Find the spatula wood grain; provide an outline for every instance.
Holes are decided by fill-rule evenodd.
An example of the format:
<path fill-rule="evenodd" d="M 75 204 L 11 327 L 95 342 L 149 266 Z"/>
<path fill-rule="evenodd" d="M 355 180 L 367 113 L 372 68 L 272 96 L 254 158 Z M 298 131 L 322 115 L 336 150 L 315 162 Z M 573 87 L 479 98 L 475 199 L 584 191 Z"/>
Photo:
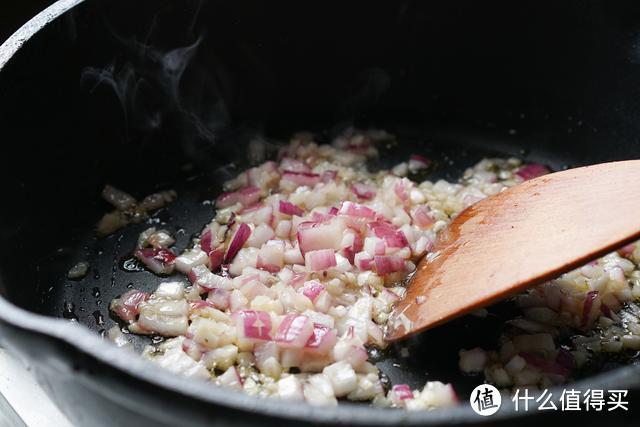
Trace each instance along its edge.
<path fill-rule="evenodd" d="M 387 339 L 398 340 L 408 335 L 433 327 L 541 283 L 580 266 L 615 249 L 640 238 L 640 160 L 634 160 L 593 165 L 545 175 L 513 187 L 466 208 L 439 236 L 432 254 L 422 259 L 409 285 L 407 295 L 395 308 L 387 332 Z"/>

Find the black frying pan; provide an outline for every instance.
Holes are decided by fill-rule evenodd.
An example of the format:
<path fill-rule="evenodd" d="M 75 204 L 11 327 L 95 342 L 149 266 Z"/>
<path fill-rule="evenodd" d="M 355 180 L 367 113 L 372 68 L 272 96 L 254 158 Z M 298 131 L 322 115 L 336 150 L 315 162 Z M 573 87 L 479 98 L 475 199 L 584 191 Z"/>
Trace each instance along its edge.
<path fill-rule="evenodd" d="M 0 128 L 3 132 L 0 273 L 0 342 L 22 357 L 70 419 L 79 425 L 253 425 L 310 424 L 405 425 L 468 424 L 484 422 L 466 406 L 432 412 L 409 413 L 352 404 L 327 409 L 255 398 L 174 377 L 104 343 L 98 335 L 116 322 L 108 314 L 108 302 L 131 286 L 154 290 L 160 279 L 144 271 L 127 271 L 121 267 L 146 225 L 135 225 L 104 239 L 96 239 L 93 226 L 108 208 L 98 195 L 107 182 L 140 196 L 158 189 L 176 188 L 180 199 L 151 218 L 177 232 L 179 249 L 212 217 L 212 207 L 204 202 L 219 193 L 221 182 L 269 154 L 295 130 L 312 130 L 324 141 L 349 124 L 384 128 L 396 134 L 401 144 L 385 152 L 377 166 L 388 167 L 414 151 L 434 158 L 438 166 L 430 178 L 453 178 L 484 156 L 517 156 L 559 168 L 640 156 L 640 44 L 636 44 L 640 22 L 640 5 L 634 2 L 576 1 L 517 4 L 513 2 L 365 2 L 321 3 L 237 1 L 100 1 L 62 0 L 35 18 L 0 48 Z M 395 348 L 378 356 L 380 369 L 394 381 L 421 387 L 426 380 L 452 381 L 464 400 L 481 378 L 461 376 L 457 367 L 457 349 L 477 346 L 494 347 L 503 319 L 514 313 L 508 301 L 493 308 L 489 319 L 464 318 L 409 341 L 410 358 L 401 358 Z M 618 424 L 636 421 L 640 370 L 631 360 L 606 362 L 599 371 L 578 380 L 574 388 L 631 388 L 631 413 L 607 415 Z M 539 413 L 517 413 L 507 407 L 487 421 L 494 423 L 541 422 Z M 91 273 L 79 283 L 66 280 L 65 272 L 78 261 L 90 261 Z M 602 414 L 571 414 L 586 424 L 602 424 Z M 263 153 L 251 148 L 257 137 L 263 139 Z"/>

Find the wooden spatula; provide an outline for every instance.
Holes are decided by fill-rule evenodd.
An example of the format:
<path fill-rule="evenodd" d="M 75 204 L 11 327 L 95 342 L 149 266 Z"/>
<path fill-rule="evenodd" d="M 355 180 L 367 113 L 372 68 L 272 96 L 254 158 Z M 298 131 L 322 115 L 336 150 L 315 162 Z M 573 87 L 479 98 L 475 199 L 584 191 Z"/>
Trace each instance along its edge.
<path fill-rule="evenodd" d="M 407 295 L 394 309 L 386 336 L 393 341 L 438 325 L 558 276 L 622 246 L 640 238 L 640 160 L 633 160 L 593 165 L 545 175 L 513 187 L 467 208 L 440 234 L 433 253 L 423 258 L 409 284 Z"/>

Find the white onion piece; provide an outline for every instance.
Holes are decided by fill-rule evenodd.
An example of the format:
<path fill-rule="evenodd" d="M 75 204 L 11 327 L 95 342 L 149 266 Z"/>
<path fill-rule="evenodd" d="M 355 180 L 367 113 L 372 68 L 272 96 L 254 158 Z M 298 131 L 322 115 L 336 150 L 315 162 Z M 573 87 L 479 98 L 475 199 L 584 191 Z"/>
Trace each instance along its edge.
<path fill-rule="evenodd" d="M 219 385 L 225 386 L 242 390 L 243 386 L 243 382 L 235 366 L 232 366 L 226 370 L 223 374 L 217 377 L 216 382 Z"/>
<path fill-rule="evenodd" d="M 192 268 L 199 265 L 203 265 L 207 263 L 209 259 L 207 253 L 202 250 L 198 249 L 194 249 L 192 250 L 183 252 L 180 256 L 176 257 L 175 262 L 175 268 L 180 272 L 184 274 L 188 274 Z"/>
<path fill-rule="evenodd" d="M 241 275 L 243 271 L 247 268 L 251 267 L 255 268 L 257 264 L 258 249 L 254 248 L 241 248 L 238 252 L 233 261 L 229 266 L 228 271 L 232 276 L 237 276 Z"/>
<path fill-rule="evenodd" d="M 301 223 L 297 234 L 297 238 L 300 250 L 303 255 L 308 251 L 324 249 L 332 249 L 337 250 L 341 249 L 341 244 L 345 226 L 344 222 L 338 218 L 334 218 L 328 223 Z"/>
<path fill-rule="evenodd" d="M 273 212 L 273 208 L 270 206 L 262 204 L 257 204 L 243 209 L 240 213 L 242 220 L 247 223 L 258 224 L 271 224 L 274 217 Z"/>
<path fill-rule="evenodd" d="M 231 292 L 226 289 L 213 289 L 208 292 L 207 301 L 211 303 L 214 307 L 220 310 L 226 310 L 230 305 L 230 298 Z"/>
<path fill-rule="evenodd" d="M 335 397 L 341 397 L 346 395 L 357 389 L 357 377 L 355 372 L 350 364 L 343 361 L 339 361 L 328 366 L 323 369 L 323 374 L 326 375 L 331 383 Z"/>
<path fill-rule="evenodd" d="M 281 184 L 281 188 L 288 188 L 292 186 L 294 188 L 297 186 L 303 186 L 314 187 L 318 182 L 319 184 L 321 178 L 320 175 L 312 173 L 304 172 L 284 171 L 282 175 Z"/>
<path fill-rule="evenodd" d="M 217 288 L 229 290 L 233 288 L 233 284 L 229 278 L 211 273 L 204 265 L 198 265 L 189 271 L 188 277 L 192 284 L 199 286 L 207 290 L 217 289 Z"/>
<path fill-rule="evenodd" d="M 282 350 L 281 355 L 281 364 L 283 368 L 288 369 L 294 367 L 300 367 L 305 356 L 303 349 L 299 348 L 287 348 Z"/>
<path fill-rule="evenodd" d="M 151 358 L 152 361 L 168 371 L 190 378 L 196 378 L 206 380 L 211 378 L 209 373 L 203 364 L 196 362 L 184 352 L 182 350 L 182 346 L 183 338 L 176 338 L 163 343 L 165 350 L 163 354 Z"/>
<path fill-rule="evenodd" d="M 155 298 L 162 298 L 176 300 L 180 300 L 184 298 L 184 284 L 181 282 L 165 282 L 160 284 L 154 293 Z"/>
<path fill-rule="evenodd" d="M 147 331 L 154 332 L 163 336 L 176 336 L 183 335 L 187 332 L 188 322 L 188 310 L 189 306 L 185 300 L 174 301 L 176 300 L 151 299 L 139 305 L 140 312 L 137 323 L 140 327 Z"/>
<path fill-rule="evenodd" d="M 349 334 L 354 334 L 362 343 L 366 343 L 369 335 L 368 328 L 368 323 L 371 319 L 372 307 L 372 298 L 368 296 L 363 296 L 354 303 L 348 310 L 344 323 L 345 327 Z"/>
<path fill-rule="evenodd" d="M 296 159 L 289 157 L 283 157 L 281 161 L 279 166 L 283 171 L 302 172 L 311 172 L 311 169 L 307 165 L 300 161 Z"/>
<path fill-rule="evenodd" d="M 140 249 L 135 252 L 135 257 L 141 261 L 149 270 L 158 275 L 167 275 L 172 273 L 174 269 L 174 264 L 176 257 L 174 253 L 167 249 L 163 248 L 155 249 L 157 248 L 143 248 L 145 249 Z"/>
<path fill-rule="evenodd" d="M 269 241 L 263 245 L 258 253 L 256 265 L 258 269 L 262 269 L 272 273 L 278 272 L 283 267 L 284 261 L 284 243 L 281 241 Z"/>
<path fill-rule="evenodd" d="M 275 230 L 275 235 L 280 238 L 284 239 L 288 239 L 291 233 L 292 227 L 292 222 L 288 220 L 282 220 L 277 223 Z"/>
<path fill-rule="evenodd" d="M 254 347 L 254 353 L 256 365 L 261 372 L 270 376 L 276 378 L 280 375 L 282 368 L 278 360 L 280 351 L 276 343 L 272 341 L 257 343 Z"/>
<path fill-rule="evenodd" d="M 275 235 L 273 229 L 268 225 L 263 223 L 256 226 L 250 235 L 246 242 L 246 246 L 252 247 L 259 248 L 265 243 L 270 240 L 274 238 Z"/>
<path fill-rule="evenodd" d="M 339 340 L 337 342 L 332 351 L 333 358 L 337 361 L 343 361 L 350 364 L 355 369 L 359 368 L 368 360 L 368 354 L 363 344 L 363 341 L 352 333 L 353 328 L 350 328 L 348 333 Z"/>
<path fill-rule="evenodd" d="M 304 386 L 304 395 L 307 402 L 312 405 L 324 406 L 327 405 L 337 405 L 337 401 L 334 394 L 331 382 L 327 376 L 323 374 L 316 374 L 309 377 L 306 384 Z"/>
<path fill-rule="evenodd" d="M 277 384 L 278 390 L 278 397 L 288 400 L 303 400 L 304 396 L 302 388 L 302 384 L 296 375 L 290 375 L 286 377 L 279 380 Z"/>

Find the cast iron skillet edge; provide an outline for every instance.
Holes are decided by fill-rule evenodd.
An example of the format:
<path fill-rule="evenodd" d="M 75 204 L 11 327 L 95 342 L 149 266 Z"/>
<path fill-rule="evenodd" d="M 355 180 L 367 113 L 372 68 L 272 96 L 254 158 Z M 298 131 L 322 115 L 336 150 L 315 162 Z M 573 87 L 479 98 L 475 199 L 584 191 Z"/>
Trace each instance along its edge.
<path fill-rule="evenodd" d="M 93 359 L 114 367 L 122 373 L 137 380 L 193 399 L 277 418 L 326 424 L 335 423 L 346 423 L 358 425 L 377 425 L 400 424 L 406 425 L 473 424 L 483 421 L 481 417 L 475 415 L 467 405 L 427 412 L 410 412 L 383 409 L 347 403 L 334 408 L 316 407 L 304 404 L 295 405 L 274 399 L 258 399 L 233 390 L 219 388 L 203 382 L 191 381 L 165 371 L 108 343 L 84 327 L 65 320 L 52 318 L 30 312 L 15 306 L 0 295 L 0 321 L 18 332 L 31 333 L 47 336 L 73 348 Z M 84 2 L 84 0 L 59 0 L 24 25 L 0 47 L 0 71 L 25 42 L 48 24 L 69 10 Z M 640 366 L 626 366 L 571 384 L 574 389 L 583 390 L 598 388 L 635 388 L 640 382 Z M 507 405 L 488 421 L 494 422 L 527 415 L 527 413 L 515 411 L 511 405 Z M 113 393 L 110 397 L 124 406 L 133 407 L 135 403 Z M 12 343 L 7 338 L 0 335 L 0 343 L 12 349 Z M 97 384 L 79 376 L 84 381 L 95 388 Z M 108 394 L 110 390 L 100 389 L 99 394 Z"/>

